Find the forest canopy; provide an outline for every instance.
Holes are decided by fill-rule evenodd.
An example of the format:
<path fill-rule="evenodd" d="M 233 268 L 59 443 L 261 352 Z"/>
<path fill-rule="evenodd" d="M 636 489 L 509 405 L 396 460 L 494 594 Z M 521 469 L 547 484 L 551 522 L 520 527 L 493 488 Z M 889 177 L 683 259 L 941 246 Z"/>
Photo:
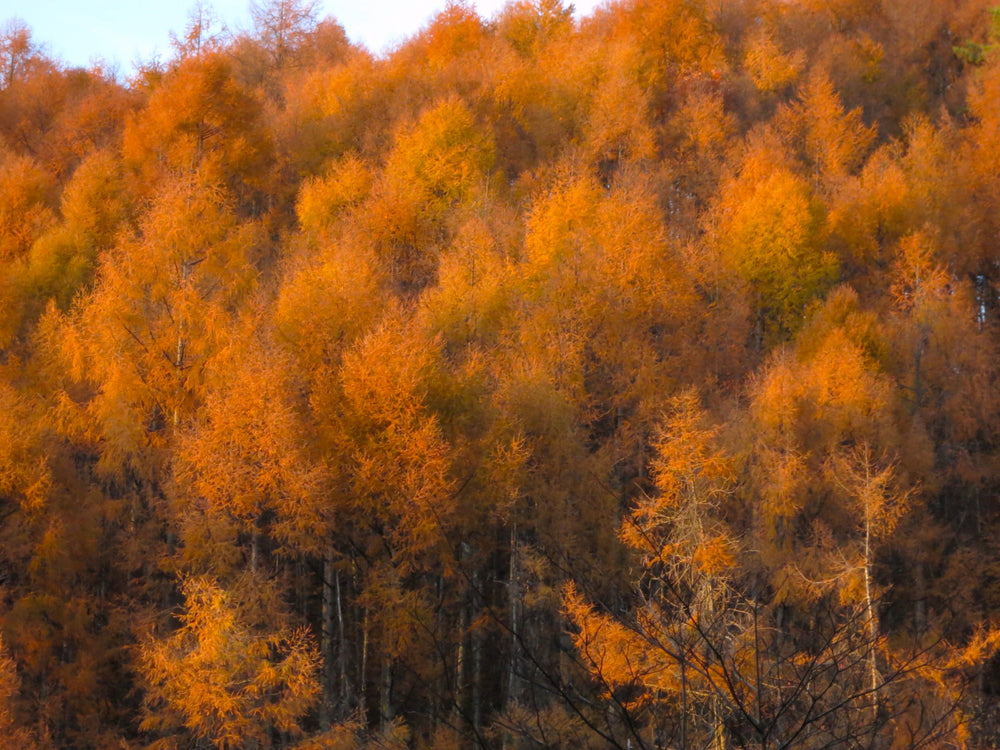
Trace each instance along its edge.
<path fill-rule="evenodd" d="M 421 749 L 984 748 L 1000 734 L 1000 95 L 1000 11 L 987 0 L 612 0 L 580 19 L 563 0 L 513 0 L 490 19 L 457 1 L 381 56 L 355 44 L 309 0 L 262 0 L 252 5 L 253 29 L 230 32 L 199 2 L 166 58 L 140 64 L 131 76 L 63 65 L 15 18 L 0 27 L 0 741 L 16 748 L 417 748 Z"/>

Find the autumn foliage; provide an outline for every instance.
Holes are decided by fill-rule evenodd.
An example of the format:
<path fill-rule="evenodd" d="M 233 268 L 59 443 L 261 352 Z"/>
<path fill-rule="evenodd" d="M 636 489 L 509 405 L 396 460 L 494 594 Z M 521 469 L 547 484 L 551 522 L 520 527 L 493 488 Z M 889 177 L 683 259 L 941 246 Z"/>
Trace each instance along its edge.
<path fill-rule="evenodd" d="M 255 1 L 252 30 L 232 31 L 199 2 L 167 59 L 140 64 L 130 73 L 64 67 L 15 19 L 0 27 L 0 746 L 23 748 L 682 748 L 984 748 L 1000 733 L 1000 162 L 1000 25 L 987 0 L 617 0 L 582 18 L 560 0 L 512 0 L 491 19 L 456 1 L 384 54 L 362 48 L 305 0 Z"/>

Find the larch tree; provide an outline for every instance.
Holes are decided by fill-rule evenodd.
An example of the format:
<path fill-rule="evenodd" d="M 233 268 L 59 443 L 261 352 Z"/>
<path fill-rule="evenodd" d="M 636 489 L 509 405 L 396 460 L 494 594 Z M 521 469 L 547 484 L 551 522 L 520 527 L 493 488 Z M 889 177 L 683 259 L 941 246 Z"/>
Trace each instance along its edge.
<path fill-rule="evenodd" d="M 292 369 L 287 357 L 269 341 L 265 331 L 239 336 L 249 345 L 230 344 L 206 372 L 206 378 L 215 383 L 199 416 L 182 432 L 174 456 L 173 472 L 175 516 L 181 529 L 183 567 L 194 573 L 209 573 L 224 579 L 245 569 L 262 574 L 274 565 L 265 552 L 277 547 L 273 555 L 289 558 L 298 553 L 320 553 L 333 524 L 327 499 L 330 493 L 324 464 L 312 451 L 307 437 L 315 432 L 301 413 L 305 405 L 290 398 L 296 390 L 291 379 Z"/>
<path fill-rule="evenodd" d="M 788 159 L 775 152 L 766 137 L 750 143 L 739 174 L 721 184 L 719 202 L 710 215 L 708 230 L 721 251 L 723 263 L 751 287 L 758 316 L 758 345 L 775 343 L 796 330 L 804 320 L 807 305 L 826 291 L 837 277 L 837 258 L 824 247 L 823 239 L 825 219 L 823 207 L 808 181 L 798 174 Z"/>
<path fill-rule="evenodd" d="M 17 717 L 17 702 L 20 685 L 15 661 L 11 658 L 1 638 L 0 640 L 0 734 L 9 742 L 14 743 L 25 750 L 35 750 L 38 746 L 35 738 L 30 730 L 18 724 Z"/>
<path fill-rule="evenodd" d="M 28 307 L 24 290 L 19 291 L 22 270 L 32 247 L 57 221 L 52 203 L 54 187 L 51 177 L 43 171 L 34 159 L 7 153 L 0 159 L 0 267 L 3 271 L 0 281 L 0 298 L 3 302 L 0 318 L 0 347 L 7 348 L 22 331 L 22 323 Z"/>
<path fill-rule="evenodd" d="M 384 169 L 359 213 L 358 217 L 401 295 L 422 289 L 433 279 L 436 271 L 436 256 L 444 237 L 443 221 L 448 211 L 457 204 L 474 201 L 478 195 L 488 191 L 489 179 L 495 160 L 495 149 L 490 131 L 480 129 L 468 107 L 458 98 L 450 97 L 425 109 L 414 123 L 399 127 Z"/>
<path fill-rule="evenodd" d="M 9 89 L 30 73 L 32 67 L 43 60 L 39 47 L 33 38 L 31 30 L 22 19 L 12 18 L 5 21 L 0 29 L 0 90 Z"/>
<path fill-rule="evenodd" d="M 10 263 L 25 256 L 34 242 L 47 229 L 55 224 L 56 218 L 53 203 L 55 185 L 51 177 L 35 160 L 28 156 L 20 156 L 7 152 L 0 164 L 0 262 Z"/>
<path fill-rule="evenodd" d="M 874 568 L 878 546 L 894 531 L 902 516 L 907 512 L 913 491 L 899 487 L 894 465 L 883 458 L 873 456 L 871 446 L 862 443 L 846 456 L 838 455 L 831 457 L 829 470 L 839 488 L 844 492 L 856 518 L 853 549 L 844 544 L 839 545 L 838 555 L 843 555 L 844 566 L 845 590 L 860 589 L 846 596 L 859 598 L 870 643 L 877 644 L 882 636 L 876 604 L 879 597 Z M 872 711 L 878 713 L 879 691 L 884 679 L 880 672 L 879 659 L 881 649 L 873 647 L 868 655 L 869 687 L 872 703 Z"/>
<path fill-rule="evenodd" d="M 368 663 L 361 659 L 358 692 L 364 697 L 367 685 L 377 686 L 377 714 L 383 727 L 396 718 L 400 697 L 411 683 L 436 684 L 435 672 L 454 656 L 450 646 L 443 649 L 442 620 L 433 615 L 432 601 L 453 586 L 455 554 L 453 532 L 457 510 L 451 448 L 434 413 L 427 406 L 428 382 L 435 377 L 437 342 L 422 337 L 420 330 L 398 313 L 391 313 L 346 352 L 339 375 L 343 402 L 321 406 L 337 410 L 336 433 L 328 433 L 338 451 L 355 532 L 364 555 L 355 557 L 364 591 L 358 602 L 362 611 L 362 637 L 371 650 Z M 435 705 L 439 698 L 432 693 L 424 697 Z"/>
<path fill-rule="evenodd" d="M 189 578 L 183 583 L 184 611 L 178 616 L 179 628 L 161 638 L 151 637 L 140 646 L 139 668 L 146 684 L 144 728 L 166 739 L 155 744 L 170 748 L 173 738 L 187 735 L 221 749 L 242 747 L 273 748 L 280 734 L 300 734 L 300 721 L 318 699 L 318 654 L 306 631 L 283 624 L 272 624 L 280 612 L 280 603 L 272 590 L 253 578 L 237 582 L 236 588 L 225 589 L 212 578 Z"/>
<path fill-rule="evenodd" d="M 204 392 L 203 379 L 207 360 L 221 348 L 220 339 L 230 318 L 230 306 L 254 287 L 254 252 L 261 245 L 260 228 L 254 223 L 240 222 L 234 214 L 233 202 L 225 189 L 184 174 L 162 189 L 134 235 L 123 239 L 101 257 L 95 289 L 67 317 L 66 355 L 74 363 L 74 378 L 97 389 L 84 408 L 102 442 L 103 461 L 110 467 L 122 465 L 151 468 L 147 461 L 163 443 L 164 436 L 192 415 Z"/>
<path fill-rule="evenodd" d="M 303 44 L 307 35 L 316 24 L 318 11 L 316 0 L 264 0 L 260 3 L 255 0 L 251 4 L 251 14 L 258 37 L 270 55 L 274 66 L 279 69 L 291 63 Z"/>
<path fill-rule="evenodd" d="M 801 88 L 798 104 L 794 108 L 792 118 L 802 130 L 804 151 L 821 184 L 835 183 L 855 171 L 864 161 L 867 149 L 875 138 L 875 130 L 865 126 L 860 108 L 846 112 L 832 83 L 824 76 L 817 74 L 810 77 Z"/>
<path fill-rule="evenodd" d="M 218 51 L 224 31 L 217 28 L 219 20 L 208 3 L 204 0 L 197 0 L 188 11 L 187 22 L 181 37 L 174 32 L 170 32 L 170 41 L 178 61 L 182 61 L 186 58 L 191 57 L 197 58 Z"/>
<path fill-rule="evenodd" d="M 93 283 L 99 254 L 110 249 L 117 240 L 118 233 L 124 230 L 134 213 L 134 208 L 126 192 L 120 161 L 107 151 L 97 151 L 88 156 L 74 172 L 62 192 L 60 204 L 61 220 L 36 240 L 21 263 L 12 265 L 9 281 L 24 297 L 37 302 L 24 310 L 20 323 L 22 332 L 42 314 L 43 306 L 52 299 L 60 310 L 68 309 L 74 298 Z"/>
<path fill-rule="evenodd" d="M 264 187 L 273 152 L 273 141 L 261 122 L 261 103 L 235 79 L 230 61 L 219 52 L 188 58 L 167 74 L 151 93 L 146 107 L 127 119 L 122 142 L 122 153 L 126 166 L 135 177 L 130 183 L 138 196 L 150 197 L 161 182 L 199 173 L 207 183 L 226 186 L 236 195 L 241 212 L 261 213 L 264 206 L 258 205 L 259 191 Z"/>

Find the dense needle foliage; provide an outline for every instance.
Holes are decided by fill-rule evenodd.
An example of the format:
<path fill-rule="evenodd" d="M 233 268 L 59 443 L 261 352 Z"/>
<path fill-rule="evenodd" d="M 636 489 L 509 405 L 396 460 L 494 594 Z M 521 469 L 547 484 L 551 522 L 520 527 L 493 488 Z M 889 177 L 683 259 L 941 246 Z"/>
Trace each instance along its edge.
<path fill-rule="evenodd" d="M 355 45 L 306 0 L 268 0 L 253 5 L 254 29 L 232 33 L 199 3 L 166 59 L 141 65 L 127 82 L 104 68 L 65 68 L 16 20 L 0 29 L 0 745 L 22 748 L 750 748 L 983 748 L 1000 734 L 1000 108 L 1000 14 L 985 0 L 617 0 L 580 19 L 560 0 L 515 0 L 489 20 L 459 1 L 381 57 Z"/>

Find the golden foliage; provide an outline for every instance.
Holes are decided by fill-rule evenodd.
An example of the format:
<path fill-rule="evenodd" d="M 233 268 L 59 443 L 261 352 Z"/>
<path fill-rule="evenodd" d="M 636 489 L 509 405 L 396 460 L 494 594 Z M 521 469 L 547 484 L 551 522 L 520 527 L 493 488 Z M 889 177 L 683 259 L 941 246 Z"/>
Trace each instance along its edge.
<path fill-rule="evenodd" d="M 296 212 L 300 225 L 307 231 L 317 233 L 332 226 L 340 213 L 347 208 L 357 205 L 369 195 L 372 184 L 372 176 L 369 169 L 360 159 L 352 154 L 330 165 L 327 176 L 306 181 L 300 191 L 296 207 Z"/>
<path fill-rule="evenodd" d="M 397 132 L 394 146 L 386 163 L 385 179 L 399 189 L 419 191 L 420 199 L 443 209 L 451 203 L 473 199 L 476 191 L 482 191 L 495 161 L 495 148 L 488 130 L 475 122 L 467 106 L 456 96 L 427 107 L 413 126 Z"/>
<path fill-rule="evenodd" d="M 51 204 L 54 186 L 51 176 L 31 157 L 0 153 L 0 263 L 7 264 L 26 255 L 34 241 L 56 222 L 56 215 Z"/>
<path fill-rule="evenodd" d="M 16 716 L 17 701 L 20 690 L 20 681 L 17 674 L 17 664 L 9 654 L 1 636 L 0 638 L 0 736 L 10 745 L 26 750 L 35 750 L 40 747 L 33 732 L 29 729 L 19 725 Z"/>
<path fill-rule="evenodd" d="M 736 562 L 734 555 L 737 545 L 725 526 L 724 502 L 735 480 L 735 462 L 717 446 L 718 429 L 710 426 L 695 393 L 689 390 L 671 400 L 658 436 L 654 442 L 655 456 L 650 465 L 657 493 L 640 500 L 622 525 L 620 535 L 626 544 L 640 553 L 644 564 L 653 576 L 666 575 L 680 583 L 693 585 L 696 580 L 712 580 L 721 585 Z"/>
<path fill-rule="evenodd" d="M 202 171 L 211 182 L 243 184 L 260 188 L 273 148 L 269 135 L 260 122 L 260 103 L 234 79 L 230 65 L 222 54 L 205 54 L 185 61 L 154 90 L 145 109 L 127 121 L 121 152 L 127 165 L 141 176 L 140 184 L 143 194 L 163 175 Z"/>
<path fill-rule="evenodd" d="M 140 648 L 140 666 L 147 685 L 145 730 L 184 728 L 197 738 L 208 740 L 217 748 L 242 748 L 248 741 L 265 742 L 272 729 L 293 734 L 299 731 L 299 721 L 318 699 L 319 687 L 316 677 L 320 661 L 308 633 L 285 626 L 273 630 L 257 619 L 256 608 L 263 604 L 265 613 L 275 601 L 253 601 L 260 595 L 252 589 L 234 592 L 223 589 L 211 578 L 188 578 L 182 586 L 186 606 L 177 631 L 163 639 L 148 639 Z M 248 579 L 243 586 L 260 585 Z"/>
<path fill-rule="evenodd" d="M 390 530 L 402 561 L 408 561 L 441 547 L 455 511 L 450 447 L 435 416 L 425 406 L 428 379 L 436 363 L 436 342 L 413 340 L 402 321 L 389 319 L 363 337 L 345 354 L 340 377 L 346 418 L 340 438 L 350 466 L 354 505 Z"/>
<path fill-rule="evenodd" d="M 786 356 L 776 357 L 762 379 L 754 399 L 754 414 L 765 435 L 777 445 L 808 446 L 832 446 L 845 439 L 876 439 L 881 424 L 887 417 L 885 410 L 891 406 L 890 385 L 863 350 L 840 330 L 833 330 L 823 341 L 818 348 L 801 362 Z"/>
<path fill-rule="evenodd" d="M 48 498 L 52 483 L 51 471 L 41 442 L 35 430 L 25 427 L 29 425 L 38 425 L 39 417 L 32 413 L 31 401 L 8 384 L 0 379 L 0 496 L 14 499 L 21 504 L 25 511 L 32 514 L 42 510 Z"/>
<path fill-rule="evenodd" d="M 830 80 L 819 74 L 810 77 L 800 91 L 796 113 L 805 131 L 805 151 L 819 173 L 829 180 L 837 180 L 855 171 L 864 160 L 867 151 L 876 136 L 876 129 L 865 126 L 860 108 L 845 112 L 841 101 Z"/>
<path fill-rule="evenodd" d="M 667 641 L 665 651 L 651 647 L 647 636 L 628 627 L 609 615 L 597 612 L 577 591 L 573 583 L 568 583 L 563 598 L 566 615 L 574 625 L 573 642 L 592 672 L 603 684 L 604 690 L 610 692 L 622 687 L 640 686 L 642 690 L 631 705 L 640 705 L 658 694 L 676 699 L 681 687 L 680 672 L 680 659 L 671 659 L 671 644 Z M 654 631 L 650 635 L 654 640 L 664 634 Z"/>
<path fill-rule="evenodd" d="M 744 56 L 744 66 L 755 86 L 764 93 L 776 92 L 796 82 L 805 65 L 807 55 L 800 49 L 791 54 L 781 50 L 763 25 L 749 41 Z"/>
<path fill-rule="evenodd" d="M 0 625 L 17 664 L 0 648 L 0 739 L 63 747 L 291 745 L 315 731 L 302 747 L 623 746 L 850 743 L 937 746 L 993 738 L 994 682 L 1000 405 L 997 238 L 1000 234 L 1000 75 L 981 0 L 882 0 L 621 0 L 579 20 L 562 0 L 518 0 L 486 21 L 466 2 L 450 3 L 417 34 L 379 57 L 352 45 L 334 20 L 316 24 L 314 2 L 277 0 L 256 7 L 257 31 L 217 37 L 201 5 L 168 64 L 147 63 L 125 84 L 108 69 L 72 69 L 46 59 L 17 23 L 0 32 Z M 185 602 L 162 632 L 147 634 L 149 618 L 178 599 Z M 323 665 L 308 634 L 289 625 L 291 609 L 317 634 Z M 566 622 L 582 663 L 574 662 L 558 629 Z M 988 708 L 971 720 L 960 702 Z"/>
<path fill-rule="evenodd" d="M 822 204 L 817 199 L 809 182 L 785 165 L 783 155 L 770 150 L 774 147 L 766 143 L 751 146 L 739 175 L 723 184 L 720 201 L 710 220 L 709 229 L 721 251 L 723 262 L 754 289 L 759 313 L 768 325 L 770 338 L 795 330 L 801 325 L 809 302 L 826 291 L 836 278 L 838 270 L 837 258 L 823 246 L 825 218 Z"/>
<path fill-rule="evenodd" d="M 314 455 L 305 439 L 310 427 L 289 396 L 296 389 L 289 376 L 291 363 L 263 340 L 248 351 L 228 351 L 215 362 L 208 376 L 221 381 L 208 398 L 197 422 L 182 432 L 175 453 L 173 475 L 178 487 L 178 515 L 188 534 L 198 532 L 202 514 L 232 519 L 238 529 L 253 535 L 267 530 L 260 520 L 271 513 L 280 519 L 270 531 L 291 549 L 314 551 L 322 549 L 322 540 L 328 532 L 330 520 L 323 501 L 329 494 L 328 476 L 322 460 Z M 202 549 L 194 538 L 187 540 L 182 555 L 196 571 L 206 566 L 221 576 L 228 572 L 223 560 L 218 558 L 220 540 Z"/>

